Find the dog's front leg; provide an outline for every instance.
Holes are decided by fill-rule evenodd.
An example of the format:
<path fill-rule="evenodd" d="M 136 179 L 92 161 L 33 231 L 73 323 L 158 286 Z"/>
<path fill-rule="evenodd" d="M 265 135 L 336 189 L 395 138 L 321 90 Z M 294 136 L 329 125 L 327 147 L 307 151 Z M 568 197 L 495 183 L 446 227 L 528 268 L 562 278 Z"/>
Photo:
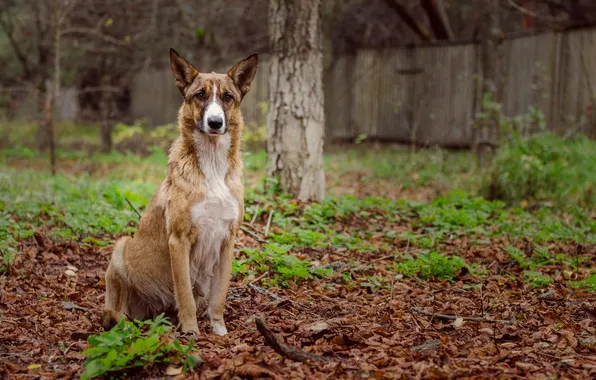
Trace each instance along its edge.
<path fill-rule="evenodd" d="M 191 244 L 188 238 L 173 233 L 169 239 L 170 258 L 174 287 L 174 290 L 178 312 L 179 321 L 183 332 L 199 332 L 196 316 L 196 305 L 192 290 L 189 265 Z"/>
<path fill-rule="evenodd" d="M 209 294 L 208 305 L 208 314 L 210 319 L 210 323 L 213 329 L 213 333 L 217 335 L 227 335 L 227 330 L 223 317 L 232 269 L 233 254 L 234 246 L 235 231 L 232 230 L 229 237 L 223 241 L 220 253 L 220 259 L 218 264 L 214 269 L 214 275 L 211 281 L 211 290 Z"/>

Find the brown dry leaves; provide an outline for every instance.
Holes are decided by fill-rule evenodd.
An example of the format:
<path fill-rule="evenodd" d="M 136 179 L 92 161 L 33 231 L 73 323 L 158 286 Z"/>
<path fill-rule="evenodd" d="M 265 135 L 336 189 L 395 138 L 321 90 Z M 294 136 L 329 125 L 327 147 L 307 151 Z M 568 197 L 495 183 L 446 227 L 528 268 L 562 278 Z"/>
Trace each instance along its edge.
<path fill-rule="evenodd" d="M 198 318 L 202 334 L 197 346 L 205 363 L 191 377 L 204 379 L 217 378 L 274 378 L 278 379 L 309 378 L 508 378 L 519 377 L 548 378 L 556 373 L 566 378 L 584 379 L 596 376 L 596 316 L 593 295 L 576 293 L 555 284 L 547 297 L 525 286 L 513 276 L 493 276 L 483 281 L 465 274 L 455 283 L 423 282 L 408 278 L 395 278 L 391 289 L 374 290 L 343 282 L 339 272 L 329 278 L 295 284 L 285 289 L 268 289 L 282 300 L 257 292 L 242 279 L 233 282 L 226 313 L 229 335 L 222 337 L 212 335 L 206 318 Z M 86 247 L 68 243 L 55 244 L 43 235 L 23 246 L 12 276 L 0 278 L 0 378 L 76 378 L 80 373 L 89 334 L 99 333 L 98 312 L 103 305 L 104 289 L 103 277 L 110 253 L 110 248 Z M 281 357 L 266 345 L 255 327 L 254 318 L 264 315 L 270 327 L 289 345 L 336 360 L 332 363 L 298 363 Z M 377 258 L 348 252 L 330 252 L 308 252 L 323 264 L 353 258 L 359 266 L 375 261 L 375 275 L 396 276 L 383 268 L 392 259 L 381 254 Z M 478 248 L 463 239 L 451 247 L 466 257 L 495 260 L 497 265 L 506 265 L 493 252 L 491 245 Z M 411 312 L 413 306 L 429 312 L 454 316 L 487 318 L 488 322 L 477 322 L 463 319 L 447 320 Z M 249 246 L 257 244 L 246 235 L 241 235 L 239 246 Z M 513 324 L 492 322 L 496 319 L 517 321 Z M 481 287 L 465 287 L 479 283 Z M 175 378 L 187 378 L 183 373 Z"/>

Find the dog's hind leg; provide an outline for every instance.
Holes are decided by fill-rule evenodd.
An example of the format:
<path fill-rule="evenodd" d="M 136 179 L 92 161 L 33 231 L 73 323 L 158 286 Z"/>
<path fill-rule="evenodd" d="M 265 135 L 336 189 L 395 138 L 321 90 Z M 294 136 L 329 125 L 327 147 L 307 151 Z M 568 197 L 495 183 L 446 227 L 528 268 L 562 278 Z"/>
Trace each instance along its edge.
<path fill-rule="evenodd" d="M 132 238 L 126 237 L 121 239 L 116 243 L 105 277 L 106 294 L 105 295 L 105 305 L 101 319 L 102 325 L 106 331 L 114 327 L 127 312 L 127 306 L 129 295 L 129 291 L 127 282 L 123 275 L 125 272 L 123 254 L 127 243 Z"/>

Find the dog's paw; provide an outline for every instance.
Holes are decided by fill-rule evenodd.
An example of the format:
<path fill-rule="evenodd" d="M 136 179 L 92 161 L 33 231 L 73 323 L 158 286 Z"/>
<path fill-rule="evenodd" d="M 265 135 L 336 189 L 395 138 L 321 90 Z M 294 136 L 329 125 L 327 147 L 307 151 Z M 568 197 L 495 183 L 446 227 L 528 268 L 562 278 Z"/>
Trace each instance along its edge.
<path fill-rule="evenodd" d="M 227 335 L 228 332 L 226 327 L 224 323 L 219 321 L 214 321 L 216 322 L 212 322 L 213 333 L 216 335 L 223 336 Z"/>
<path fill-rule="evenodd" d="M 181 330 L 183 334 L 194 334 L 198 335 L 199 334 L 199 330 L 198 325 L 196 321 L 195 320 L 193 324 L 192 322 L 189 323 L 183 323 L 181 326 Z"/>

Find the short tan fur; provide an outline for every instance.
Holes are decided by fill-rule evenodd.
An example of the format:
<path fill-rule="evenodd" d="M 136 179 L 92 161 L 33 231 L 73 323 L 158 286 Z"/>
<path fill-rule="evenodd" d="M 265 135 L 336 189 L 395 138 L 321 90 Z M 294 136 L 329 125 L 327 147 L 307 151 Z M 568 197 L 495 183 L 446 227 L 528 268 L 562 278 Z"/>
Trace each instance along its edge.
<path fill-rule="evenodd" d="M 184 99 L 178 114 L 179 136 L 172 146 L 169 155 L 167 176 L 161 184 L 140 221 L 138 230 L 134 237 L 123 237 L 117 241 L 105 276 L 106 284 L 105 308 L 102 317 L 103 328 L 109 329 L 123 317 L 142 319 L 152 318 L 163 312 L 180 325 L 183 332 L 198 332 L 197 308 L 206 307 L 214 333 L 220 335 L 228 333 L 223 316 L 231 273 L 235 238 L 244 216 L 244 206 L 242 177 L 243 167 L 240 152 L 241 135 L 244 123 L 241 114 L 240 105 L 257 71 L 258 57 L 254 54 L 237 63 L 227 74 L 200 73 L 174 50 L 170 48 L 170 62 L 175 81 Z"/>

